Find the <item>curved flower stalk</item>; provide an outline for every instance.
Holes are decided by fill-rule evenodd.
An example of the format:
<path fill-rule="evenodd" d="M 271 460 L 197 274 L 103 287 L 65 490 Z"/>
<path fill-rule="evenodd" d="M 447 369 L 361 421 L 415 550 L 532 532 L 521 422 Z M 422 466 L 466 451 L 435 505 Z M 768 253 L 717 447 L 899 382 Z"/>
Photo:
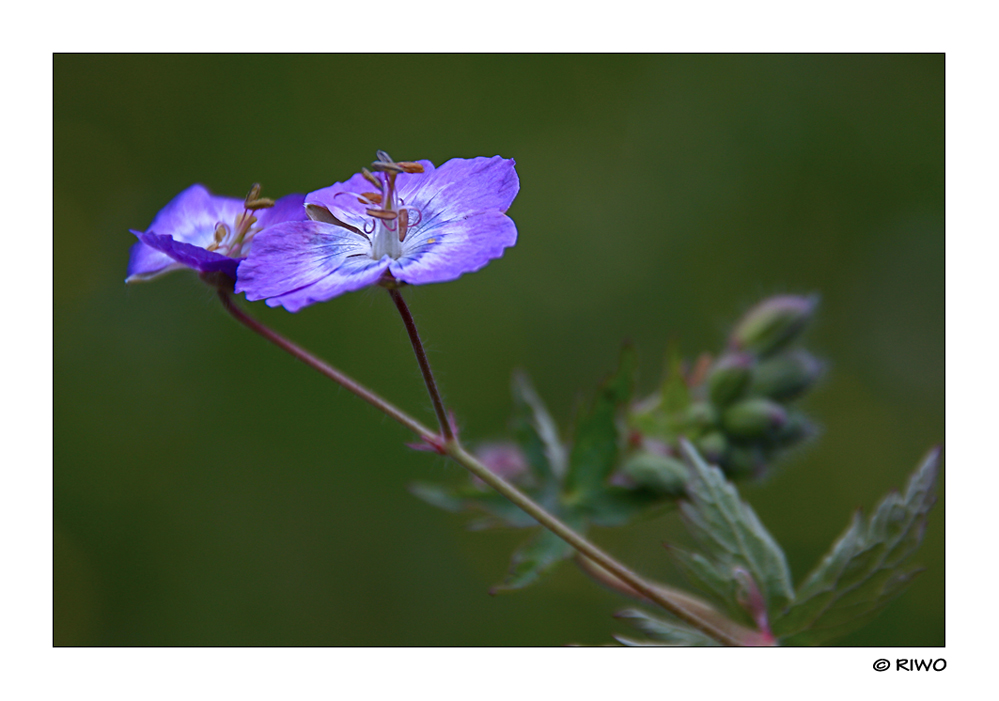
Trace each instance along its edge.
<path fill-rule="evenodd" d="M 249 257 L 239 265 L 236 292 L 245 292 L 248 301 L 265 299 L 269 306 L 282 306 L 290 312 L 379 282 L 421 284 L 450 281 L 467 272 L 477 271 L 517 242 L 517 230 L 512 220 L 505 214 L 520 189 L 513 159 L 493 158 L 453 159 L 436 168 L 430 161 L 396 162 L 380 150 L 371 171 L 366 168 L 346 181 L 310 193 L 305 200 L 310 221 L 288 222 L 269 228 L 258 236 Z"/>
<path fill-rule="evenodd" d="M 205 186 L 196 183 L 180 193 L 158 213 L 146 232 L 130 230 L 140 241 L 132 246 L 127 272 L 126 283 L 146 281 L 174 270 L 190 268 L 202 273 L 220 272 L 235 280 L 239 262 L 247 254 L 256 235 L 269 226 L 282 222 L 305 219 L 304 196 L 300 194 L 287 195 L 276 201 L 260 197 L 260 185 L 256 183 L 244 199 L 212 195 Z"/>

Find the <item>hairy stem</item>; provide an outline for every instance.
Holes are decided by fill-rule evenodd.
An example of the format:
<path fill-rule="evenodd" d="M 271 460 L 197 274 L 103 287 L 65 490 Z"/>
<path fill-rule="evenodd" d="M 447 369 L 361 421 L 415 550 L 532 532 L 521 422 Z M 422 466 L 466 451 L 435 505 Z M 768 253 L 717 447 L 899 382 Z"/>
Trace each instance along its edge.
<path fill-rule="evenodd" d="M 400 314 L 409 336 L 440 426 L 441 432 L 446 442 L 451 442 L 455 440 L 452 427 L 439 392 L 414 320 L 402 295 L 396 287 L 388 287 L 388 291 Z"/>
<path fill-rule="evenodd" d="M 511 501 L 591 561 L 646 599 L 658 605 L 717 641 L 727 645 L 758 645 L 754 637 L 755 632 L 738 626 L 717 614 L 710 615 L 706 607 L 690 597 L 648 582 L 577 533 L 507 481 L 492 472 L 481 462 L 463 448 L 451 432 L 427 364 L 425 375 L 429 387 L 434 386 L 432 393 L 446 439 L 441 448 L 444 453 Z M 365 387 L 247 314 L 236 304 L 228 290 L 219 287 L 218 295 L 225 309 L 240 323 L 385 413 L 433 445 L 440 444 L 440 437 L 421 423 Z M 423 353 L 421 368 L 427 362 Z"/>

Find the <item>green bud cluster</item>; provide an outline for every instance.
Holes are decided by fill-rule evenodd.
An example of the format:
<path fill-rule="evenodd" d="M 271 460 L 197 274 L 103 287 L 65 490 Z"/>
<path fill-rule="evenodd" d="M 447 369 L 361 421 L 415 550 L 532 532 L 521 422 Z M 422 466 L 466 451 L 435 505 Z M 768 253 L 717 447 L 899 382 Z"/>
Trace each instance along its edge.
<path fill-rule="evenodd" d="M 813 388 L 823 374 L 823 363 L 805 350 L 795 346 L 816 311 L 818 300 L 815 296 L 780 295 L 767 299 L 752 308 L 736 323 L 723 353 L 698 373 L 695 369 L 682 375 L 683 387 L 677 388 L 677 366 L 676 362 L 661 395 L 674 397 L 673 402 L 643 402 L 630 418 L 630 425 L 641 433 L 674 446 L 681 435 L 691 440 L 707 461 L 720 465 L 731 477 L 760 476 L 781 452 L 803 442 L 816 432 L 814 425 L 790 404 Z M 686 397 L 685 406 L 677 406 L 676 396 Z"/>
<path fill-rule="evenodd" d="M 799 338 L 814 314 L 818 302 L 817 297 L 782 295 L 765 300 L 748 311 L 736 325 L 729 339 L 729 350 L 712 365 L 707 377 L 705 395 L 719 417 L 716 429 L 700 437 L 696 443 L 732 476 L 760 475 L 780 452 L 804 441 L 815 433 L 815 427 L 802 413 L 789 406 L 789 402 L 802 396 L 816 384 L 823 372 L 823 363 L 804 349 L 791 347 Z"/>

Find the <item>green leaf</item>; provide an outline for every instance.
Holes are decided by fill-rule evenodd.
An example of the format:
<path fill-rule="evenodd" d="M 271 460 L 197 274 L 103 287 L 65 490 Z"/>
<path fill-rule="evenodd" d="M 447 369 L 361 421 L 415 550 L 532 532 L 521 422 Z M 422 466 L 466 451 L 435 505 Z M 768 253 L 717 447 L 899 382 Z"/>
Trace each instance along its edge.
<path fill-rule="evenodd" d="M 682 412 L 687 408 L 691 401 L 690 394 L 683 371 L 683 362 L 678 343 L 671 342 L 667 350 L 667 370 L 662 390 L 662 398 L 661 407 L 664 412 L 671 414 Z"/>
<path fill-rule="evenodd" d="M 536 581 L 544 574 L 561 562 L 571 557 L 575 552 L 573 548 L 547 529 L 541 529 L 535 534 L 512 555 L 509 573 L 502 583 L 493 587 L 489 592 L 493 594 L 503 591 L 523 588 Z"/>
<path fill-rule="evenodd" d="M 570 455 L 569 468 L 565 483 L 568 501 L 572 503 L 584 503 L 602 490 L 605 481 L 616 465 L 619 447 L 619 433 L 616 419 L 619 408 L 631 399 L 636 361 L 636 356 L 632 346 L 625 346 L 622 351 L 617 372 L 603 383 L 591 409 L 578 422 L 575 434 L 575 441 Z"/>
<path fill-rule="evenodd" d="M 431 483 L 416 482 L 409 485 L 408 489 L 413 495 L 431 505 L 453 513 L 458 513 L 467 509 L 467 501 L 456 495 L 455 490 Z"/>
<path fill-rule="evenodd" d="M 732 568 L 712 561 L 697 553 L 690 553 L 670 546 L 669 550 L 690 581 L 712 597 L 717 602 L 721 604 L 739 622 L 753 624 L 752 619 L 737 600 L 738 585 Z"/>
<path fill-rule="evenodd" d="M 782 644 L 819 644 L 857 629 L 876 616 L 918 573 L 918 569 L 905 569 L 905 563 L 922 542 L 929 512 L 935 501 L 935 486 L 939 465 L 939 449 L 934 449 L 911 475 L 904 494 L 892 493 L 882 500 L 866 524 L 859 513 L 855 513 L 849 526 L 799 588 L 796 601 L 773 625 L 774 633 L 782 638 Z"/>
<path fill-rule="evenodd" d="M 523 528 L 537 526 L 537 521 L 503 496 L 495 492 L 476 489 L 472 487 L 456 488 L 449 488 L 429 483 L 417 482 L 409 485 L 409 490 L 413 495 L 434 506 L 453 513 L 476 510 L 487 513 L 500 521 L 496 526 L 503 525 L 514 528 Z M 482 529 L 488 521 L 479 521 L 471 528 Z"/>
<path fill-rule="evenodd" d="M 628 489 L 620 487 L 609 486 L 594 496 L 581 511 L 588 521 L 594 525 L 606 527 L 621 526 L 650 511 L 653 506 L 669 506 L 671 502 L 664 502 L 662 496 L 652 491 L 644 489 Z"/>
<path fill-rule="evenodd" d="M 636 627 L 657 642 L 634 640 L 618 636 L 614 637 L 625 646 L 719 646 L 718 642 L 697 630 L 678 622 L 656 618 L 638 609 L 628 609 L 615 614 L 615 618 L 630 620 Z"/>
<path fill-rule="evenodd" d="M 691 469 L 691 478 L 688 487 L 688 500 L 680 504 L 681 512 L 695 536 L 707 547 L 716 575 L 732 582 L 733 592 L 737 586 L 734 569 L 740 567 L 748 571 L 759 587 L 767 603 L 767 611 L 778 611 L 794 598 L 791 575 L 783 551 L 760 522 L 752 508 L 740 499 L 737 491 L 718 468 L 707 465 L 688 441 L 681 439 L 681 449 Z"/>
<path fill-rule="evenodd" d="M 567 462 L 566 449 L 560 439 L 557 426 L 525 373 L 518 372 L 513 375 L 512 387 L 515 409 L 513 429 L 529 464 L 543 486 L 558 481 L 565 475 Z"/>

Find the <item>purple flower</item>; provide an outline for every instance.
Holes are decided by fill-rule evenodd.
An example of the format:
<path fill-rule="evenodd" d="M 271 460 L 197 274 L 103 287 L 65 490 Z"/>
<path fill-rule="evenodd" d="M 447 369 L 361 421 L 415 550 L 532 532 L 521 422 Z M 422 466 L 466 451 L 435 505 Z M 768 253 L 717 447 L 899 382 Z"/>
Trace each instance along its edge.
<path fill-rule="evenodd" d="M 428 161 L 394 163 L 384 152 L 378 152 L 379 160 L 372 164 L 373 173 L 365 169 L 348 180 L 309 194 L 304 202 L 311 221 L 282 223 L 265 230 L 256 239 L 250 255 L 239 266 L 236 291 L 245 292 L 248 300 L 267 299 L 267 304 L 296 312 L 304 306 L 379 282 L 385 275 L 410 285 L 450 281 L 467 272 L 477 271 L 517 242 L 515 223 L 504 214 L 520 188 L 513 160 L 499 157 L 450 160 L 438 168 Z"/>
<path fill-rule="evenodd" d="M 274 202 L 259 197 L 259 184 L 253 187 L 245 200 L 212 195 L 203 185 L 195 184 L 183 191 L 158 213 L 146 232 L 130 230 L 140 241 L 132 246 L 127 272 L 126 283 L 145 281 L 176 269 L 191 268 L 200 272 L 222 272 L 235 279 L 238 265 L 258 232 L 273 224 L 305 218 L 304 196 L 300 194 L 288 195 Z"/>

